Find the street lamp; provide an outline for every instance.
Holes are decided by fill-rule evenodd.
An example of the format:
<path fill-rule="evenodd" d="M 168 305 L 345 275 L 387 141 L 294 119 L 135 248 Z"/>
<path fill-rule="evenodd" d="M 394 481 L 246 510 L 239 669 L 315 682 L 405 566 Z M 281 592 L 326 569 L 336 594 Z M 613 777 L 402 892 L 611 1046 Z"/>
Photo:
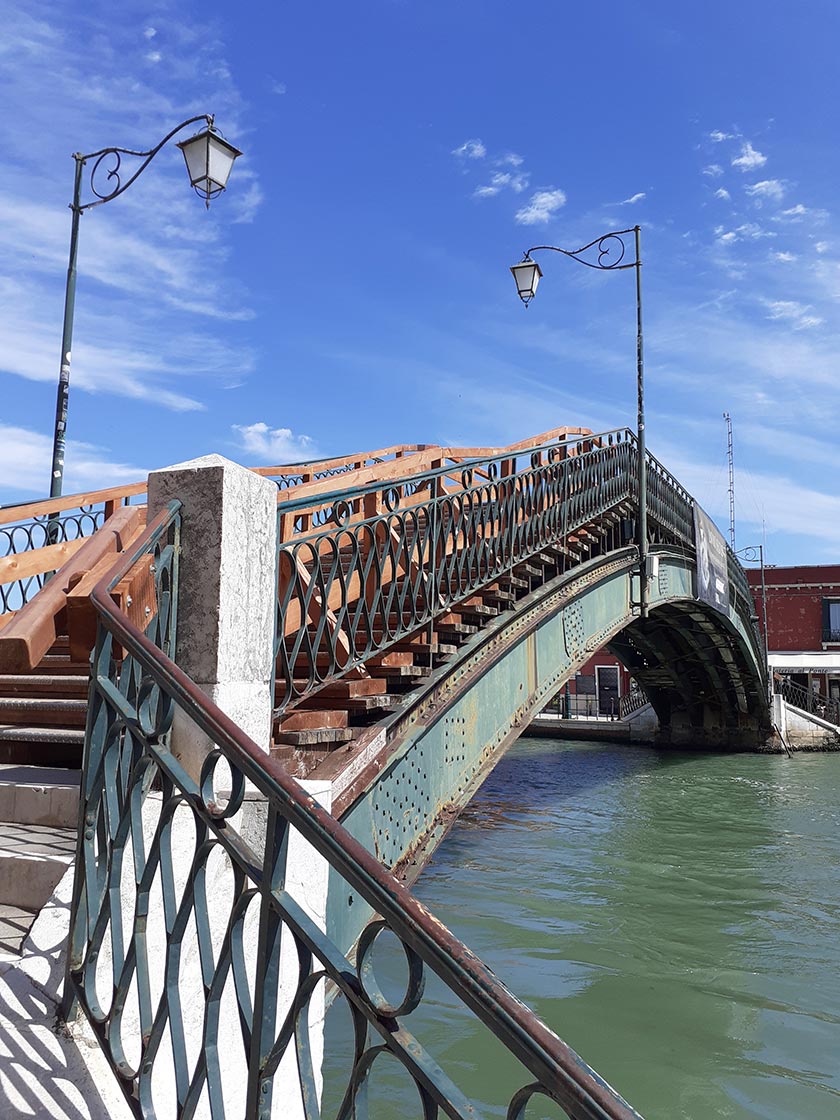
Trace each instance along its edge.
<path fill-rule="evenodd" d="M 522 260 L 511 267 L 519 295 L 526 307 L 535 295 L 542 273 L 538 263 L 532 259 L 532 254 L 539 251 L 550 251 L 560 253 L 590 268 L 606 271 L 617 271 L 634 268 L 636 277 L 637 344 L 637 409 L 638 493 L 637 543 L 639 555 L 640 615 L 644 618 L 647 614 L 647 558 L 646 457 L 641 279 L 640 227 L 607 233 L 574 251 L 550 245 L 535 246 L 526 251 Z M 625 262 L 626 247 L 623 238 L 634 234 L 635 258 Z"/>
<path fill-rule="evenodd" d="M 222 137 L 215 128 L 213 115 L 200 115 L 184 121 L 173 129 L 152 149 L 141 151 L 112 147 L 85 155 L 74 153 L 75 173 L 69 261 L 66 284 L 60 372 L 57 396 L 50 490 L 50 497 L 59 497 L 62 492 L 76 280 L 76 266 L 79 220 L 82 213 L 117 197 L 130 187 L 161 149 L 181 130 L 200 121 L 204 121 L 206 127 L 194 136 L 178 145 L 183 152 L 191 184 L 209 209 L 209 201 L 224 190 L 234 161 L 242 153 Z M 90 173 L 90 188 L 95 200 L 81 204 L 82 174 L 88 160 L 95 160 Z M 120 175 L 122 155 L 142 159 L 140 166 L 123 182 Z"/>

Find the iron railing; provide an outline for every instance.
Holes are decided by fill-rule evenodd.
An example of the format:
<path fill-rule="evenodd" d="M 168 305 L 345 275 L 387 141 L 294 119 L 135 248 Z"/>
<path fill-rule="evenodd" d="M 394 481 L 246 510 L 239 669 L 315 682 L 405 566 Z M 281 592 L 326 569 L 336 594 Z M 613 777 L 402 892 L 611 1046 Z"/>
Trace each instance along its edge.
<path fill-rule="evenodd" d="M 818 717 L 836 726 L 840 726 L 840 701 L 826 696 L 794 682 L 787 677 L 774 677 L 774 691 L 782 696 L 787 703 L 801 710 Z"/>
<path fill-rule="evenodd" d="M 620 718 L 625 719 L 634 712 L 648 704 L 649 700 L 645 692 L 638 684 L 634 683 L 628 692 L 620 698 L 620 703 L 619 710 Z"/>
<path fill-rule="evenodd" d="M 80 1004 L 135 1115 L 150 1120 L 163 1116 L 192 1117 L 200 1104 L 214 1119 L 289 1117 L 297 1104 L 307 1120 L 320 1119 L 318 1035 L 309 1015 L 328 987 L 332 1007 L 348 1008 L 353 1040 L 337 1094 L 336 1120 L 362 1117 L 387 1055 L 399 1063 L 419 1093 L 422 1117 L 480 1118 L 484 1103 L 469 1099 L 409 1030 L 409 1017 L 422 1001 L 426 974 L 434 975 L 516 1060 L 519 1087 L 491 1112 L 520 1120 L 534 1097 L 555 1101 L 570 1120 L 638 1120 L 637 1113 L 524 1005 L 276 762 L 234 725 L 172 661 L 178 581 L 178 503 L 171 504 L 91 596 L 100 620 L 92 674 L 64 1010 L 69 1015 Z M 287 858 L 297 838 L 310 847 L 379 918 L 364 931 L 354 956 L 330 939 L 287 877 Z M 156 592 L 154 615 L 144 636 L 119 609 L 109 591 L 143 567 L 153 569 Z M 380 988 L 373 958 L 389 932 L 403 953 L 408 975 L 401 995 L 388 999 Z M 185 772 L 172 750 L 173 723 L 188 735 L 205 735 L 211 747 L 197 781 Z M 245 831 L 239 824 L 247 790 L 249 804 L 262 803 L 261 828 Z M 166 1111 L 161 1103 L 168 1088 L 172 1099 Z"/>
<path fill-rule="evenodd" d="M 822 642 L 826 644 L 840 644 L 840 629 L 831 627 L 825 627 L 822 631 Z"/>
<path fill-rule="evenodd" d="M 276 643 L 276 715 L 309 692 L 335 680 L 447 612 L 456 604 L 545 549 L 566 545 L 579 529 L 596 527 L 603 516 L 621 509 L 628 518 L 637 499 L 637 443 L 632 432 L 621 430 L 570 442 L 550 442 L 513 457 L 509 452 L 440 467 L 387 484 L 373 483 L 319 495 L 315 507 L 311 497 L 285 503 L 280 517 L 294 531 L 279 541 Z M 694 502 L 687 490 L 652 456 L 648 455 L 648 522 L 651 541 L 694 550 Z M 730 578 L 738 612 L 749 621 L 753 608 L 746 577 L 734 556 L 730 556 Z M 296 532 L 304 520 L 316 529 L 307 533 Z"/>
<path fill-rule="evenodd" d="M 555 443 L 529 450 L 524 468 L 508 453 L 439 468 L 383 487 L 381 483 L 323 495 L 315 518 L 331 521 L 329 527 L 278 543 L 277 714 L 301 696 L 363 664 L 368 658 L 449 611 L 453 605 L 509 571 L 516 564 L 555 544 L 633 497 L 635 444 L 631 434 L 623 432 L 605 434 L 598 449 L 569 456 L 569 447 Z M 460 484 L 448 490 L 444 486 L 456 473 Z M 294 513 L 295 503 L 284 505 L 284 518 Z M 371 505 L 379 510 L 373 516 L 363 517 Z"/>

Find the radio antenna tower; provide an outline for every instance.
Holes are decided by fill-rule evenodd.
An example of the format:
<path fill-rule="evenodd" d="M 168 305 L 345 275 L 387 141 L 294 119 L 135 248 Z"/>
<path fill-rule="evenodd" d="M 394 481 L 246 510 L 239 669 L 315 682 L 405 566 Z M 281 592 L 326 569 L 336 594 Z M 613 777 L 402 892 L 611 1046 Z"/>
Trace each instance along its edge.
<path fill-rule="evenodd" d="M 730 413 L 726 410 L 723 414 L 727 429 L 728 486 L 729 497 L 730 519 L 729 535 L 731 549 L 735 552 L 735 505 L 734 482 L 733 441 L 732 425 Z"/>

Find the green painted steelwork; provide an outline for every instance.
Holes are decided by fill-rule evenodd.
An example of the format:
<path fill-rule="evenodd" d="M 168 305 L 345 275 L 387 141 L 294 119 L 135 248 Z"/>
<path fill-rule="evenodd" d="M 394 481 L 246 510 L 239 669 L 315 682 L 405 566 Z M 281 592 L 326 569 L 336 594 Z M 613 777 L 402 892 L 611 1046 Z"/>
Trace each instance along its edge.
<path fill-rule="evenodd" d="M 633 600 L 636 550 L 626 549 L 574 569 L 518 602 L 516 612 L 501 616 L 466 643 L 455 660 L 434 675 L 409 709 L 383 722 L 383 742 L 368 780 L 359 780 L 357 796 L 342 817 L 343 825 L 383 863 L 411 881 L 416 876 L 457 815 L 498 760 L 534 716 L 592 654 L 623 634 L 654 633 L 664 617 L 668 631 L 679 625 L 667 612 L 683 611 L 687 626 L 697 614 L 714 637 L 705 671 L 717 717 L 716 729 L 733 739 L 739 730 L 756 746 L 767 730 L 763 666 L 751 622 L 739 613 L 737 596 L 727 618 L 707 608 L 694 597 L 694 558 L 658 546 L 659 572 L 649 585 L 649 619 L 641 620 Z M 349 904 L 347 894 L 335 880 L 329 892 L 328 927 L 338 943 L 351 946 L 368 917 Z M 744 685 L 751 699 L 743 719 L 733 728 L 730 716 L 738 698 L 729 681 L 729 657 L 739 686 Z M 705 723 L 693 726 L 697 746 L 707 745 Z"/>
<path fill-rule="evenodd" d="M 253 742 L 173 663 L 178 551 L 178 502 L 153 521 L 139 543 L 91 593 L 100 622 L 93 664 L 64 1007 L 65 1018 L 81 1006 L 134 1115 L 149 1120 L 163 1115 L 186 1119 L 208 1112 L 214 1119 L 268 1120 L 273 1115 L 320 1120 L 320 1078 L 318 1002 L 325 990 L 348 1011 L 354 1037 L 338 1093 L 337 1120 L 367 1116 L 384 1065 L 395 1059 L 415 1086 L 425 1120 L 479 1120 L 481 1109 L 458 1088 L 456 1062 L 446 1072 L 412 1035 L 409 1017 L 423 999 L 425 976 L 431 971 L 506 1048 L 517 1072 L 505 1099 L 493 1103 L 492 1113 L 523 1118 L 533 1097 L 552 1100 L 570 1120 L 641 1120 L 636 1112 L 506 988 L 272 758 Z M 300 882 L 291 853 L 303 845 L 324 860 L 358 910 L 381 916 L 366 928 L 351 959 L 310 908 L 311 881 Z M 158 609 L 144 636 L 126 617 L 110 593 L 130 570 L 153 563 Z M 405 991 L 387 999 L 377 982 L 375 960 L 385 934 L 396 939 L 406 961 Z M 174 721 L 214 743 L 197 780 L 185 771 L 169 746 Z"/>

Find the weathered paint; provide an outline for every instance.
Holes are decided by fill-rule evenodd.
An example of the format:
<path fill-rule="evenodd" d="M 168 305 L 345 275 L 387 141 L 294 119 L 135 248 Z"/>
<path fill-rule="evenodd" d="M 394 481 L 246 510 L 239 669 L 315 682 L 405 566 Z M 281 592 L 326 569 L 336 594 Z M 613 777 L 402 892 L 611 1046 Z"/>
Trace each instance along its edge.
<path fill-rule="evenodd" d="M 425 690 L 409 711 L 392 718 L 375 763 L 357 777 L 352 804 L 340 811 L 344 827 L 387 866 L 395 869 L 408 880 L 415 878 L 454 820 L 506 749 L 518 738 L 530 720 L 592 654 L 625 629 L 637 623 L 638 609 L 632 600 L 637 583 L 630 553 L 583 565 L 518 602 L 516 613 L 503 615 L 465 644 L 456 661 L 431 677 Z M 682 556 L 661 549 L 659 576 L 648 585 L 652 621 L 658 609 L 679 603 L 695 611 L 693 564 Z M 339 944 L 351 945 L 370 916 L 335 877 L 330 886 L 327 929 Z M 703 623 L 715 628 L 722 647 L 739 646 L 738 669 L 752 674 L 754 688 L 763 688 L 755 646 L 745 624 L 732 608 L 728 619 L 718 615 Z"/>

